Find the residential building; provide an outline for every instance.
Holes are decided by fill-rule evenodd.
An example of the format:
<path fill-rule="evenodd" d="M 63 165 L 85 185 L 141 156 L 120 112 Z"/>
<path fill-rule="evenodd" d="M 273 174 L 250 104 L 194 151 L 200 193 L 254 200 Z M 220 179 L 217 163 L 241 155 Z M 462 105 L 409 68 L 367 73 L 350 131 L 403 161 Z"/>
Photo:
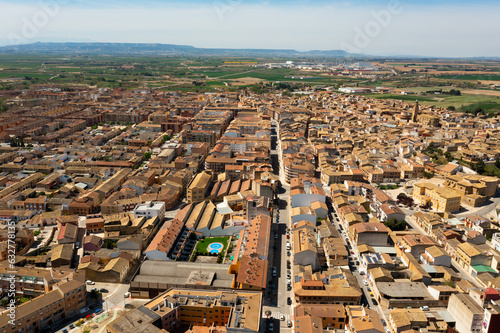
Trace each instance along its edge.
<path fill-rule="evenodd" d="M 454 294 L 450 297 L 447 309 L 448 311 L 456 321 L 456 330 L 460 332 L 481 332 L 484 318 L 484 312 L 482 308 L 467 294 Z"/>

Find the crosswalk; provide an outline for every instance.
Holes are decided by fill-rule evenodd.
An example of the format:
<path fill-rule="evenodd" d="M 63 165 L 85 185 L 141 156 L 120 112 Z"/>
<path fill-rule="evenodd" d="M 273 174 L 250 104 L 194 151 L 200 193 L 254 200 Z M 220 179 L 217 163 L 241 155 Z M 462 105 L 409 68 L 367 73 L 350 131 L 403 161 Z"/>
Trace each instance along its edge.
<path fill-rule="evenodd" d="M 286 321 L 292 318 L 290 314 L 284 314 L 278 311 L 275 311 L 271 312 L 271 317 L 272 317 L 279 320 L 281 319 L 281 315 L 284 315 L 285 317 L 284 321 L 285 320 Z M 267 318 L 267 316 L 263 313 L 262 317 L 265 318 Z"/>

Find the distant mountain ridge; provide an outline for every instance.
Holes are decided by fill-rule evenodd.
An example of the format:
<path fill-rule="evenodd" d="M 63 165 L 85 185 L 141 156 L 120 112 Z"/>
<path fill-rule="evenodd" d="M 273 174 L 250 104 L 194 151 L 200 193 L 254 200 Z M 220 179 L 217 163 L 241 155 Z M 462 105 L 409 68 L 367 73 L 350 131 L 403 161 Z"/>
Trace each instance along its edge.
<path fill-rule="evenodd" d="M 180 55 L 203 56 L 258 56 L 271 57 L 275 56 L 298 57 L 346 57 L 355 55 L 342 50 L 315 50 L 302 52 L 291 49 L 238 49 L 216 48 L 199 48 L 187 45 L 164 44 L 156 43 L 93 43 L 65 42 L 61 43 L 49 42 L 39 42 L 35 43 L 0 47 L 0 54 L 61 54 L 100 55 Z"/>

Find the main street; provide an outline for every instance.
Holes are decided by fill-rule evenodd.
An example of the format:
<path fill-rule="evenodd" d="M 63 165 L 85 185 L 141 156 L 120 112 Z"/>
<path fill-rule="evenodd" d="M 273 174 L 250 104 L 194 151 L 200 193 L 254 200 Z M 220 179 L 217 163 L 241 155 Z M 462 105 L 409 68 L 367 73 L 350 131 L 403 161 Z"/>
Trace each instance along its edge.
<path fill-rule="evenodd" d="M 264 301 L 262 313 L 263 317 L 261 328 L 261 332 L 271 331 L 270 326 L 266 319 L 267 317 L 266 312 L 271 314 L 273 326 L 273 332 L 283 331 L 284 332 L 291 332 L 287 325 L 288 320 L 292 320 L 292 307 L 287 304 L 288 297 L 293 298 L 293 290 L 287 290 L 287 259 L 292 263 L 291 257 L 287 256 L 286 242 L 291 240 L 287 238 L 287 230 L 290 226 L 290 222 L 288 206 L 290 191 L 289 186 L 283 183 L 278 189 L 278 194 L 279 204 L 275 206 L 274 212 L 272 218 L 273 223 L 270 244 L 270 248 L 268 278 L 268 282 L 264 297 Z M 282 175 L 282 165 L 279 152 L 279 145 L 277 135 L 277 126 L 273 121 L 271 132 L 271 160 L 275 175 Z M 273 276 L 273 268 L 276 268 L 276 276 Z"/>

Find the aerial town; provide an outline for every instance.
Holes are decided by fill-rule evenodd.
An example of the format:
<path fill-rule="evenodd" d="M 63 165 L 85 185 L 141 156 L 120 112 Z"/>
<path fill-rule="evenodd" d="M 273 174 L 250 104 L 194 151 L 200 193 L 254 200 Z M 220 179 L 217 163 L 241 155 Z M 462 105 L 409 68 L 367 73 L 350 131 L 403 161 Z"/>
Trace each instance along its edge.
<path fill-rule="evenodd" d="M 500 180 L 493 171 L 500 167 L 500 118 L 426 106 L 414 100 L 377 99 L 340 91 L 317 91 L 304 94 L 254 93 L 249 90 L 208 93 L 154 90 L 146 87 L 134 89 L 89 87 L 80 84 L 65 90 L 55 84 L 33 84 L 21 95 L 10 98 L 11 107 L 0 115 L 0 311 L 0 332 L 69 332 L 308 333 L 339 332 L 362 333 L 410 333 L 499 332 L 500 318 Z"/>

